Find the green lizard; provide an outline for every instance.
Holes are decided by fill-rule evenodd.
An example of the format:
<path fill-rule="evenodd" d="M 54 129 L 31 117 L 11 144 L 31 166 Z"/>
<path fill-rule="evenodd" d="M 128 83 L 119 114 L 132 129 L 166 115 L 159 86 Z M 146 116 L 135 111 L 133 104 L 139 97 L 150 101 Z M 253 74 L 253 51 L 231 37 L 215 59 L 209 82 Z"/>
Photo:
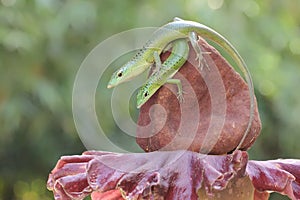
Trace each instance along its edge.
<path fill-rule="evenodd" d="M 159 56 L 162 51 L 174 40 L 181 38 L 189 38 L 196 52 L 200 52 L 199 46 L 197 45 L 194 32 L 189 32 L 188 35 L 184 35 L 179 32 L 175 31 L 177 35 L 178 34 L 182 36 L 171 40 L 160 40 L 154 39 L 163 33 L 164 35 L 163 26 L 153 33 L 152 39 L 149 39 L 143 47 L 143 48 L 139 50 L 133 58 L 125 64 L 118 70 L 114 72 L 107 86 L 109 88 L 114 87 L 122 83 L 130 80 L 143 72 L 155 63 L 156 63 L 156 69 L 153 71 L 158 71 L 161 66 L 161 62 Z M 185 21 L 177 17 L 176 16 L 173 21 Z"/>
<path fill-rule="evenodd" d="M 196 22 L 190 21 L 180 20 L 179 18 L 175 18 L 175 21 L 169 23 L 163 26 L 154 32 L 151 38 L 137 53 L 134 57 L 113 74 L 109 82 L 107 87 L 110 88 L 114 87 L 119 84 L 129 80 L 140 74 L 151 66 L 155 61 L 159 71 L 160 65 L 159 55 L 162 51 L 168 44 L 174 40 L 181 38 L 189 38 L 194 49 L 198 53 L 199 64 L 201 63 L 202 55 L 201 49 L 198 45 L 193 34 L 197 34 L 203 37 L 211 40 L 221 46 L 234 60 L 238 65 L 245 75 L 248 71 L 244 62 L 241 57 L 233 46 L 221 35 L 212 29 L 202 24 Z"/>
<path fill-rule="evenodd" d="M 186 61 L 189 53 L 189 46 L 186 41 L 185 39 L 181 39 L 174 41 L 174 44 L 170 55 L 167 59 L 162 65 L 160 69 L 161 70 L 155 71 L 153 72 L 147 81 L 140 89 L 137 95 L 137 108 L 139 108 L 160 88 L 163 84 L 168 83 L 176 84 L 178 88 L 178 97 L 181 102 L 183 99 L 182 92 L 182 87 L 181 83 L 179 79 L 171 79 L 180 68 Z"/>

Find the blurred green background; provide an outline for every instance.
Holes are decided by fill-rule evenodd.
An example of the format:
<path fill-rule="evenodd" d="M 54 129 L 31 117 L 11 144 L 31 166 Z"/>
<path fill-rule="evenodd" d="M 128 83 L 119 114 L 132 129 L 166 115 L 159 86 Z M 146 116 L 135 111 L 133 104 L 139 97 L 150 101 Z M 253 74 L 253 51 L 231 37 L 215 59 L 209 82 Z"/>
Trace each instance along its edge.
<path fill-rule="evenodd" d="M 262 133 L 249 153 L 251 159 L 300 158 L 300 94 L 298 86 L 300 86 L 300 1 L 296 0 L 224 0 L 190 0 L 158 1 L 134 0 L 130 1 L 104 0 L 97 1 L 79 0 L 34 0 L 0 0 L 0 200 L 24 200 L 53 199 L 53 194 L 45 188 L 48 174 L 62 155 L 81 154 L 85 149 L 77 135 L 72 116 L 72 89 L 77 70 L 85 57 L 97 44 L 112 35 L 133 28 L 149 26 L 160 26 L 172 20 L 174 16 L 200 22 L 210 26 L 222 34 L 235 45 L 248 65 L 253 77 L 263 126 Z M 114 125 L 110 125 L 112 133 L 119 131 Z M 282 195 L 272 195 L 272 199 L 283 199 Z M 102 119 L 102 124 L 113 124 L 108 120 Z M 103 95 L 110 94 L 104 91 Z"/>

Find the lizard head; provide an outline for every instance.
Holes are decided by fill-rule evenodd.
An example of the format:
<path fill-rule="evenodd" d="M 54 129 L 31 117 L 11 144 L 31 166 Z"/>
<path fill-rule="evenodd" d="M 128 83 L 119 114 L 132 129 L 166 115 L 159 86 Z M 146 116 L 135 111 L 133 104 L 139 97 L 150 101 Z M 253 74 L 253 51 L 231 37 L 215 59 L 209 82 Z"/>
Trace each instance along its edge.
<path fill-rule="evenodd" d="M 149 97 L 152 97 L 155 92 L 161 87 L 161 85 L 150 83 L 152 82 L 148 82 L 142 86 L 138 92 L 137 97 L 137 108 L 139 108 L 151 98 Z"/>
<path fill-rule="evenodd" d="M 131 60 L 122 66 L 121 68 L 114 72 L 107 86 L 107 88 L 111 88 L 116 86 L 122 83 L 130 80 L 144 71 L 145 71 L 150 64 L 143 60 Z"/>

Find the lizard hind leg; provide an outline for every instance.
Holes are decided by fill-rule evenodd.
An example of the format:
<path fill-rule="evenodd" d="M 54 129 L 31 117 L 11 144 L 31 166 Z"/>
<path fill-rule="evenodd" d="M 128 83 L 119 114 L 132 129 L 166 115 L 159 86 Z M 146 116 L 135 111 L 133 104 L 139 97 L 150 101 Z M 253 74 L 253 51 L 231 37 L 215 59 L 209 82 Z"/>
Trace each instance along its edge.
<path fill-rule="evenodd" d="M 210 69 L 208 64 L 203 56 L 203 54 L 210 54 L 210 52 L 203 52 L 201 49 L 200 45 L 198 43 L 198 35 L 194 32 L 190 32 L 189 35 L 189 39 L 193 48 L 197 55 L 196 54 L 196 59 L 194 60 L 198 60 L 198 67 L 202 72 L 204 65 L 209 69 Z M 203 60 L 203 64 L 202 62 Z"/>
<path fill-rule="evenodd" d="M 195 60 L 199 60 L 198 67 L 202 72 L 204 66 L 202 65 L 205 65 L 209 70 L 209 66 L 203 56 L 203 54 L 210 54 L 210 52 L 203 52 L 201 49 L 200 45 L 198 43 L 198 34 L 197 36 L 196 32 L 190 32 L 189 35 L 189 39 L 193 48 L 195 51 L 197 55 Z M 173 21 L 184 21 L 184 20 L 178 17 L 174 17 Z M 202 62 L 203 60 L 204 64 Z"/>

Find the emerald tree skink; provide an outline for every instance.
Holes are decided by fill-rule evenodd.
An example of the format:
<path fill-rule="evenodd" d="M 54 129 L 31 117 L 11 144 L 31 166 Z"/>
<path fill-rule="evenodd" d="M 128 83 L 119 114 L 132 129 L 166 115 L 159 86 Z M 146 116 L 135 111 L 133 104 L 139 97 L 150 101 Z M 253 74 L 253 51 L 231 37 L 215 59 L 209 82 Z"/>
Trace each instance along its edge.
<path fill-rule="evenodd" d="M 186 61 L 189 53 L 189 46 L 186 41 L 185 39 L 179 39 L 175 41 L 174 40 L 174 45 L 171 52 L 170 56 L 165 60 L 160 69 L 151 74 L 147 81 L 140 89 L 137 95 L 137 108 L 140 108 L 163 84 L 168 83 L 176 84 L 178 88 L 178 97 L 181 102 L 183 97 L 182 94 L 182 88 L 181 83 L 179 79 L 171 79 L 180 68 Z"/>

